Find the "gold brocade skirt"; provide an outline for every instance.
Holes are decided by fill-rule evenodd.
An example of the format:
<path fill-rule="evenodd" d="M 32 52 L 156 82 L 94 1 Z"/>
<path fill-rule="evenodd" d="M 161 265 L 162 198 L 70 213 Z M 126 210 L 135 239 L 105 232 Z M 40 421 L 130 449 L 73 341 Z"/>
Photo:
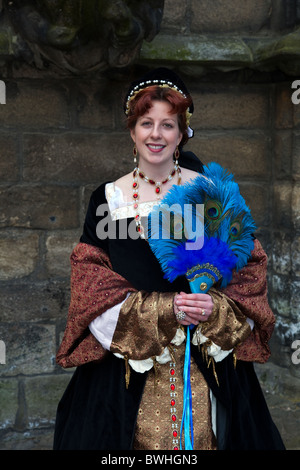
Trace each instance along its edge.
<path fill-rule="evenodd" d="M 183 371 L 184 365 L 185 343 L 174 350 L 172 362 L 161 365 L 157 363 L 149 372 L 138 414 L 134 445 L 134 450 L 180 450 L 180 432 L 183 404 Z M 209 394 L 209 389 L 203 376 L 192 358 L 190 373 L 191 377 L 194 444 L 194 450 L 216 450 L 216 440 L 212 430 L 211 413 L 211 404 Z"/>

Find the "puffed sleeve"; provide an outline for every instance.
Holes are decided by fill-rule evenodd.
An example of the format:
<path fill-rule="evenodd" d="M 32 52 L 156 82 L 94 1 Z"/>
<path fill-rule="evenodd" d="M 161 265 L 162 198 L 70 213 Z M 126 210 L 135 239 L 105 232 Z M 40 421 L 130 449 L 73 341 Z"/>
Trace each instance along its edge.
<path fill-rule="evenodd" d="M 267 257 L 259 241 L 255 239 L 255 244 L 248 264 L 238 272 L 234 272 L 232 280 L 226 288 L 221 290 L 213 288 L 209 291 L 214 303 L 213 311 L 208 320 L 197 327 L 193 337 L 193 344 L 198 345 L 205 348 L 206 353 L 217 361 L 223 360 L 229 354 L 234 351 L 237 359 L 247 361 L 253 361 L 262 363 L 267 361 L 270 355 L 268 343 L 274 328 L 275 319 L 267 299 Z"/>
<path fill-rule="evenodd" d="M 251 258 L 246 266 L 238 272 L 234 274 L 231 283 L 224 289 L 224 293 L 233 300 L 245 316 L 253 320 L 254 326 L 251 333 L 236 349 L 236 354 L 238 359 L 246 361 L 255 361 L 261 363 L 266 362 L 270 356 L 270 349 L 268 343 L 274 330 L 275 322 L 275 317 L 269 305 L 268 299 L 267 280 L 267 256 L 260 243 L 256 238 Z"/>
<path fill-rule="evenodd" d="M 79 243 L 72 252 L 71 257 L 71 298 L 66 326 L 61 344 L 56 357 L 57 363 L 65 368 L 81 365 L 88 362 L 102 360 L 106 353 L 105 349 L 101 345 L 89 330 L 89 324 L 97 317 L 125 299 L 128 293 L 136 291 L 128 281 L 118 274 L 113 271 L 111 265 L 109 258 L 106 252 L 100 248 L 84 243 Z"/>
<path fill-rule="evenodd" d="M 121 308 L 119 319 L 110 347 L 111 351 L 134 360 L 142 360 L 154 356 L 159 356 L 175 336 L 178 326 L 174 313 L 174 292 L 168 293 L 162 293 L 156 292 L 148 293 L 143 291 L 139 291 L 130 295 L 125 301 Z"/>

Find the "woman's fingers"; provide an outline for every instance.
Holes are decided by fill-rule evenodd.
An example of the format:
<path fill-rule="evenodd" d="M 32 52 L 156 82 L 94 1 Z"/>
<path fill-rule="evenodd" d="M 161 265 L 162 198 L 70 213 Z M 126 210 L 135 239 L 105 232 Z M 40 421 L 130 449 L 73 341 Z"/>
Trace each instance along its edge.
<path fill-rule="evenodd" d="M 179 322 L 184 325 L 195 324 L 195 325 L 207 320 L 211 314 L 213 309 L 213 302 L 211 296 L 208 294 L 200 294 L 194 293 L 188 294 L 184 293 L 180 293 L 175 299 L 175 303 L 178 309 L 184 311 L 186 315 L 183 321 Z"/>

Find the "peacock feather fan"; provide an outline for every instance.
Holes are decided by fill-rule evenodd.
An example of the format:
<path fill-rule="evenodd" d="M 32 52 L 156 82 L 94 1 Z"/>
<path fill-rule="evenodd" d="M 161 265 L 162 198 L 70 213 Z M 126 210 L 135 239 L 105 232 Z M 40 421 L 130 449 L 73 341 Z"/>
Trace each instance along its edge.
<path fill-rule="evenodd" d="M 254 245 L 253 234 L 256 228 L 249 209 L 240 193 L 239 187 L 230 173 L 218 164 L 213 162 L 204 167 L 203 173 L 198 175 L 194 180 L 181 186 L 174 186 L 148 216 L 148 239 L 150 247 L 160 263 L 166 278 L 172 282 L 179 276 L 185 275 L 189 281 L 200 275 L 203 270 L 212 277 L 212 284 L 221 278 L 221 286 L 225 287 L 232 278 L 232 271 L 241 269 L 247 263 Z"/>
<path fill-rule="evenodd" d="M 148 239 L 150 247 L 160 263 L 166 278 L 172 282 L 179 276 L 184 275 L 188 280 L 192 292 L 201 292 L 206 293 L 216 282 L 220 281 L 221 287 L 225 287 L 231 280 L 233 270 L 242 268 L 247 262 L 254 246 L 253 233 L 256 228 L 249 209 L 240 193 L 239 188 L 232 175 L 225 170 L 217 163 L 210 163 L 193 181 L 181 186 L 174 186 L 148 216 Z M 187 327 L 186 347 L 183 378 L 184 376 L 183 412 L 180 435 L 180 447 L 184 428 L 185 449 L 189 450 L 193 449 L 193 433 L 192 400 L 190 378 L 190 331 L 194 325 Z"/>

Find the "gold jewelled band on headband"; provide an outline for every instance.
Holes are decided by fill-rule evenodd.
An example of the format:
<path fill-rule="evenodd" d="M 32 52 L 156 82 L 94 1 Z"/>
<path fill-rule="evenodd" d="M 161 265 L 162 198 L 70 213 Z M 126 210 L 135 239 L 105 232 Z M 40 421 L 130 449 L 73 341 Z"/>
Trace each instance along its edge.
<path fill-rule="evenodd" d="M 126 108 L 125 112 L 128 116 L 128 114 L 130 107 L 130 101 L 142 90 L 151 86 L 155 86 L 166 87 L 178 92 L 185 98 L 186 98 L 186 94 L 175 85 L 172 82 L 164 80 L 155 79 L 153 80 L 148 80 L 144 82 L 141 82 L 133 88 L 127 98 L 126 103 Z"/>

